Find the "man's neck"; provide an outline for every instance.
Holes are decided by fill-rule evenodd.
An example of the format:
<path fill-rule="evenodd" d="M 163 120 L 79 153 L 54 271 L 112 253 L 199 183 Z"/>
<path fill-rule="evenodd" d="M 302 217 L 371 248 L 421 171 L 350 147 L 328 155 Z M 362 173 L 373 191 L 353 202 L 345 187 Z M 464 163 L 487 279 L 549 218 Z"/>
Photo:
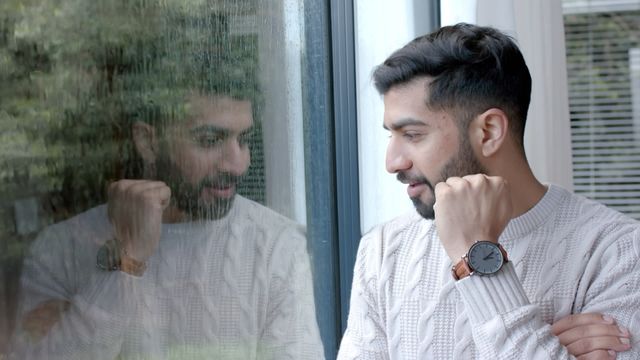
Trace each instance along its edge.
<path fill-rule="evenodd" d="M 513 213 L 512 218 L 522 215 L 534 207 L 542 198 L 547 191 L 547 187 L 545 186 L 536 179 L 528 165 L 517 167 L 504 176 L 509 185 L 513 209 Z"/>

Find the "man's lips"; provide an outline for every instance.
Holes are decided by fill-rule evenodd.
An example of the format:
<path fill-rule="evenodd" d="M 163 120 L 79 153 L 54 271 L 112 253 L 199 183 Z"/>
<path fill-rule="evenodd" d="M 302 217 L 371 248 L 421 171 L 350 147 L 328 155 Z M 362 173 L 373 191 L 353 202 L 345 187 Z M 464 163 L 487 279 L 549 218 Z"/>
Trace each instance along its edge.
<path fill-rule="evenodd" d="M 227 184 L 225 185 L 221 185 L 209 186 L 203 187 L 202 191 L 202 195 L 205 197 L 228 198 L 232 198 L 235 193 L 235 184 Z"/>
<path fill-rule="evenodd" d="M 407 192 L 410 198 L 415 198 L 420 196 L 420 195 L 427 187 L 426 183 L 422 182 L 416 182 L 414 183 L 409 183 L 407 187 Z"/>

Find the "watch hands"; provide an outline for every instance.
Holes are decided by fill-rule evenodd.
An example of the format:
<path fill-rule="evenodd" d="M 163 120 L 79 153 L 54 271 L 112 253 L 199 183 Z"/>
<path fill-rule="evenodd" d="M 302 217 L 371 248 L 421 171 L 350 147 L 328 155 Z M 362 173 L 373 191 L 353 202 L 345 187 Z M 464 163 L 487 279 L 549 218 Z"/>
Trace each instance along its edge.
<path fill-rule="evenodd" d="M 493 258 L 493 253 L 489 253 L 488 255 L 483 258 L 483 260 L 487 260 Z"/>

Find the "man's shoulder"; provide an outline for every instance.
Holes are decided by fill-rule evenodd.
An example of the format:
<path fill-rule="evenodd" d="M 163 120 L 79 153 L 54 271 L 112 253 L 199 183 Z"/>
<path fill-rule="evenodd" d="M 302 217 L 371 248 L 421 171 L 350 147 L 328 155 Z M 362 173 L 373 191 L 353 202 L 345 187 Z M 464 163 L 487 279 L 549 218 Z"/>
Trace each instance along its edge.
<path fill-rule="evenodd" d="M 269 232 L 276 232 L 288 230 L 292 230 L 297 232 L 304 233 L 304 229 L 302 225 L 270 208 L 255 201 L 238 195 L 235 200 L 235 220 L 247 226 L 252 225 Z"/>
<path fill-rule="evenodd" d="M 433 220 L 423 219 L 415 210 L 401 215 L 375 226 L 364 234 L 360 243 L 362 248 L 377 249 L 376 251 L 385 251 L 390 248 L 394 248 L 394 244 L 402 244 L 408 242 L 402 240 L 409 234 L 418 234 L 423 233 L 428 230 L 433 226 Z"/>
<path fill-rule="evenodd" d="M 40 232 L 31 246 L 30 253 L 48 253 L 65 250 L 73 249 L 78 252 L 80 248 L 92 249 L 98 247 L 108 239 L 112 234 L 107 214 L 106 205 L 101 205 L 85 211 L 67 219 L 45 227 Z"/>
<path fill-rule="evenodd" d="M 556 231 L 572 235 L 571 237 L 576 244 L 580 244 L 580 247 L 594 249 L 600 247 L 605 248 L 628 241 L 635 242 L 639 241 L 640 231 L 640 222 L 617 210 L 579 194 L 573 193 L 562 188 L 563 194 L 563 200 L 553 214 L 553 225 Z"/>
<path fill-rule="evenodd" d="M 415 211 L 411 211 L 398 216 L 392 219 L 385 222 L 379 224 L 375 226 L 370 230 L 366 233 L 391 233 L 396 235 L 409 228 L 419 226 L 419 227 L 426 226 L 431 226 L 433 220 L 428 220 L 423 218 Z"/>
<path fill-rule="evenodd" d="M 616 226 L 614 225 L 635 227 L 640 226 L 640 222 L 623 213 L 600 202 L 591 199 L 579 193 L 573 193 L 565 189 L 557 187 L 563 192 L 564 200 L 559 210 L 558 216 L 565 216 L 573 220 L 574 225 L 588 224 L 592 227 L 603 226 Z"/>
<path fill-rule="evenodd" d="M 101 233 L 109 230 L 109 223 L 107 213 L 106 205 L 99 205 L 69 218 L 48 226 L 42 230 L 41 234 L 74 234 L 79 232 L 84 233 L 88 232 L 93 233 Z"/>

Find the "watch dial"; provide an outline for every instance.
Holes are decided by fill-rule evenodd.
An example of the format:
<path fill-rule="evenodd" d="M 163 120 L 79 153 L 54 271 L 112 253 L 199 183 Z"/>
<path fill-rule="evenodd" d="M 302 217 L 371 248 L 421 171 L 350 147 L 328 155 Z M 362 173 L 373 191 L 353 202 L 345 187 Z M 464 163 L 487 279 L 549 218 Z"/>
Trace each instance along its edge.
<path fill-rule="evenodd" d="M 492 274 L 498 271 L 501 267 L 503 263 L 503 255 L 499 248 L 496 244 L 486 241 L 482 241 L 473 245 L 469 251 L 468 260 L 470 267 L 476 272 L 480 274 Z"/>

